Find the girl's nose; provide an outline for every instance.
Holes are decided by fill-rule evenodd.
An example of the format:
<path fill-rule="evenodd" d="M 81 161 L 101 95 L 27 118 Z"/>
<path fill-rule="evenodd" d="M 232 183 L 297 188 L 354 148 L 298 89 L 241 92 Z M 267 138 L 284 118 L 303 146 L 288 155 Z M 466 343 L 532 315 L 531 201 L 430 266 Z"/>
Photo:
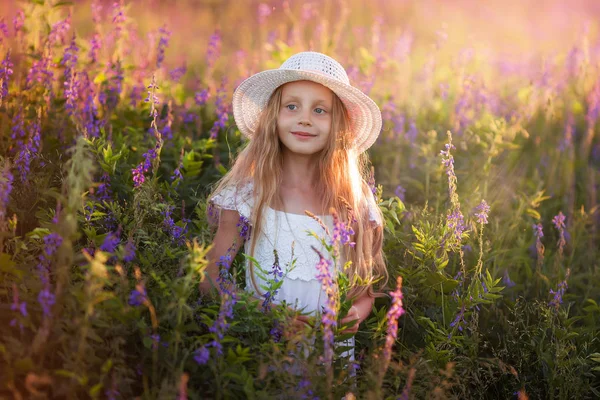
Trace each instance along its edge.
<path fill-rule="evenodd" d="M 307 112 L 305 111 L 300 114 L 300 118 L 299 123 L 301 125 L 311 125 L 310 114 L 310 112 Z"/>

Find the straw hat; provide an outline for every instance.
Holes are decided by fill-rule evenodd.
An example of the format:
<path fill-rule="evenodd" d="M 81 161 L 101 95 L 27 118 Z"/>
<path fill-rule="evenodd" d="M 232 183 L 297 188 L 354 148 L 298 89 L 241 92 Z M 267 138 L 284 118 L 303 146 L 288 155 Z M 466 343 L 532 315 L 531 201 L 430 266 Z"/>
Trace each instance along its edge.
<path fill-rule="evenodd" d="M 245 136 L 252 138 L 255 132 L 261 112 L 266 106 L 271 95 L 277 88 L 285 83 L 302 80 L 314 81 L 329 88 L 341 99 L 349 114 L 353 130 L 356 135 L 353 145 L 359 153 L 364 151 L 372 145 L 380 133 L 382 122 L 381 112 L 375 102 L 360 90 L 350 85 L 348 76 L 342 65 L 329 56 L 315 52 L 302 52 L 292 56 L 283 63 L 279 69 L 267 70 L 256 74 L 243 81 L 235 90 L 232 101 L 234 118 L 239 129 Z"/>

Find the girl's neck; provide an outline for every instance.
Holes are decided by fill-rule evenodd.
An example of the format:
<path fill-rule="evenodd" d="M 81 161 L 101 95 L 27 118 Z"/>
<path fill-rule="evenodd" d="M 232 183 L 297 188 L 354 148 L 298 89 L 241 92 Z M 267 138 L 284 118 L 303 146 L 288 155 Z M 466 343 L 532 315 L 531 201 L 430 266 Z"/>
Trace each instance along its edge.
<path fill-rule="evenodd" d="M 314 155 L 302 155 L 289 152 L 284 150 L 282 173 L 281 177 L 282 179 L 281 185 L 286 187 L 304 190 L 312 189 L 316 185 L 318 178 L 318 158 Z"/>

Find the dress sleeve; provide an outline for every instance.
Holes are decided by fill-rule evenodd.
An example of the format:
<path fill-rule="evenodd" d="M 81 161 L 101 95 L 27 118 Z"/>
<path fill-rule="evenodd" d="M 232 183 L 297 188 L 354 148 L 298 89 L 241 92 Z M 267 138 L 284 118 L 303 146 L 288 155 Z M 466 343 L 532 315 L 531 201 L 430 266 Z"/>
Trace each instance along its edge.
<path fill-rule="evenodd" d="M 382 215 L 381 211 L 376 203 L 374 196 L 370 195 L 367 198 L 367 205 L 369 216 L 369 220 L 373 225 L 378 226 L 383 226 L 383 222 Z"/>
<path fill-rule="evenodd" d="M 243 217 L 250 220 L 254 203 L 253 192 L 253 184 L 249 183 L 239 186 L 229 186 L 218 192 L 210 198 L 209 205 L 214 209 L 209 211 L 209 214 L 213 214 L 216 220 L 220 212 L 223 209 L 236 211 Z"/>

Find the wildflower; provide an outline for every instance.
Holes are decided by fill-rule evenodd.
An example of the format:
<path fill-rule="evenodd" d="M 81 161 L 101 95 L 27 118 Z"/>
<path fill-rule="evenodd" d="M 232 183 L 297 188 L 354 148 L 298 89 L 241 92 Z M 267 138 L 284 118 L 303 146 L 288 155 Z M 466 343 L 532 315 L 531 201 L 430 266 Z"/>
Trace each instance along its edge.
<path fill-rule="evenodd" d="M 21 302 L 19 300 L 18 289 L 16 285 L 17 284 L 13 284 L 13 302 L 11 305 L 11 310 L 19 313 L 23 317 L 28 317 L 27 308 L 27 304 L 25 301 Z M 20 330 L 23 330 L 23 324 L 15 318 L 9 322 L 9 325 L 14 327 L 18 323 Z"/>
<path fill-rule="evenodd" d="M 273 285 L 279 282 L 283 275 L 279 262 L 279 257 L 276 249 L 274 249 L 274 262 L 271 271 L 268 273 L 273 276 Z M 268 310 L 269 306 L 277 294 L 278 290 L 273 290 L 271 286 L 270 290 L 266 291 L 264 295 L 263 294 L 264 300 L 262 306 L 265 311 Z"/>
<path fill-rule="evenodd" d="M 543 227 L 541 223 L 537 223 L 539 224 L 533 224 L 534 234 L 537 239 L 540 239 L 544 237 L 543 231 Z"/>
<path fill-rule="evenodd" d="M 221 40 L 220 31 L 216 30 L 210 37 L 207 51 L 207 64 L 209 69 L 212 69 L 216 61 L 220 57 L 221 49 Z"/>
<path fill-rule="evenodd" d="M 461 242 L 463 233 L 466 229 L 466 226 L 464 222 L 464 217 L 461 211 L 459 209 L 453 211 L 448 214 L 447 219 L 447 226 L 451 231 L 454 239 L 459 243 Z"/>
<path fill-rule="evenodd" d="M 275 343 L 279 343 L 280 342 L 283 335 L 283 332 L 277 322 L 276 322 L 274 327 L 269 331 L 269 333 Z"/>
<path fill-rule="evenodd" d="M 224 80 L 218 90 L 216 100 L 215 102 L 217 118 L 214 123 L 210 131 L 210 138 L 215 139 L 220 129 L 224 129 L 225 128 L 229 118 L 228 110 L 228 106 L 225 100 L 225 87 L 226 81 Z"/>
<path fill-rule="evenodd" d="M 339 243 L 342 245 L 348 244 L 351 248 L 355 246 L 355 242 L 350 241 L 351 236 L 355 233 L 350 225 L 347 227 L 345 223 L 340 220 L 334 209 L 332 214 L 334 225 L 333 233 L 331 242 L 335 245 L 335 244 Z"/>
<path fill-rule="evenodd" d="M 559 242 L 558 240 L 559 253 L 560 257 L 562 257 L 564 249 L 565 244 L 566 246 L 565 231 L 565 216 L 559 210 L 559 214 L 554 217 L 552 221 L 559 232 Z"/>
<path fill-rule="evenodd" d="M 171 32 L 167 30 L 165 25 L 159 29 L 160 38 L 159 40 L 157 54 L 157 59 L 156 68 L 160 68 L 164 60 L 165 50 L 168 45 L 170 36 L 171 36 Z"/>
<path fill-rule="evenodd" d="M 136 289 L 132 290 L 129 297 L 128 302 L 128 304 L 135 307 L 143 305 L 146 300 L 147 302 L 147 298 L 146 289 L 143 287 L 140 288 L 136 287 Z"/>
<path fill-rule="evenodd" d="M 105 238 L 101 246 L 100 245 L 100 250 L 110 253 L 113 253 L 120 242 L 119 235 L 119 233 L 111 232 L 109 232 L 109 233 Z"/>
<path fill-rule="evenodd" d="M 53 47 L 56 44 L 64 45 L 66 38 L 66 36 L 69 31 L 71 27 L 71 19 L 70 14 L 67 18 L 58 22 L 53 25 L 50 32 L 48 37 L 49 47 Z"/>
<path fill-rule="evenodd" d="M 210 353 L 208 349 L 204 346 L 202 346 L 194 352 L 194 360 L 200 365 L 205 365 L 208 361 L 210 357 Z"/>
<path fill-rule="evenodd" d="M 321 321 L 323 325 L 324 355 L 324 361 L 326 365 L 330 365 L 333 360 L 334 330 L 337 326 L 337 311 L 338 306 L 337 289 L 331 273 L 332 262 L 324 257 L 316 248 L 312 247 L 315 252 L 319 255 L 319 262 L 316 267 L 317 271 L 316 279 L 320 281 L 322 291 L 326 293 L 325 305 L 322 308 L 322 314 Z"/>
<path fill-rule="evenodd" d="M 270 16 L 272 12 L 272 8 L 267 4 L 263 3 L 260 3 L 258 7 L 258 19 L 259 25 L 263 25 L 266 20 L 268 16 Z"/>
<path fill-rule="evenodd" d="M 100 50 L 102 45 L 101 36 L 97 33 L 95 33 L 90 40 L 90 49 L 88 54 L 88 58 L 89 58 L 91 63 L 96 63 L 97 61 L 99 50 Z"/>
<path fill-rule="evenodd" d="M 187 224 L 183 227 L 176 225 L 171 215 L 173 208 L 172 206 L 168 206 L 166 210 L 160 213 L 164 216 L 163 225 L 167 231 L 172 237 L 172 241 L 175 242 L 175 241 L 181 244 L 185 241 L 185 235 L 187 232 Z M 189 221 L 184 219 L 185 222 Z"/>
<path fill-rule="evenodd" d="M 15 34 L 15 36 L 17 36 L 24 24 L 24 11 L 20 9 L 19 9 L 13 19 L 13 26 Z"/>
<path fill-rule="evenodd" d="M 130 105 L 133 107 L 137 107 L 138 103 L 142 100 L 142 92 L 144 91 L 145 87 L 144 85 L 140 84 L 135 84 L 132 88 L 130 94 Z"/>
<path fill-rule="evenodd" d="M 187 71 L 187 67 L 185 65 L 172 69 L 169 73 L 169 75 L 172 81 L 177 82 L 179 82 L 183 76 L 184 76 Z"/>
<path fill-rule="evenodd" d="M 5 163 L 1 171 L 0 178 L 0 222 L 4 219 L 8 205 L 10 197 L 13 187 L 13 174 L 11 173 L 9 164 Z"/>
<path fill-rule="evenodd" d="M 568 287 L 567 280 L 570 274 L 570 269 L 568 269 L 564 280 L 559 283 L 556 291 L 550 289 L 550 294 L 553 294 L 553 299 L 549 302 L 549 306 L 553 307 L 557 310 L 563 301 L 563 297 L 565 292 Z"/>
<path fill-rule="evenodd" d="M 209 98 L 210 98 L 210 94 L 208 90 L 209 89 L 203 89 L 202 91 L 198 92 L 196 92 L 195 97 L 194 96 L 196 105 L 201 106 L 205 105 Z"/>
<path fill-rule="evenodd" d="M 126 243 L 124 250 L 123 261 L 126 262 L 132 262 L 135 258 L 136 254 L 136 250 L 135 245 L 131 239 Z"/>
<path fill-rule="evenodd" d="M 110 185 L 110 176 L 106 172 L 101 176 L 100 181 L 102 182 L 98 187 L 95 193 L 96 200 L 101 202 L 110 200 L 112 195 L 112 191 Z"/>
<path fill-rule="evenodd" d="M 50 290 L 46 288 L 41 291 L 40 292 L 38 296 L 38 301 L 42 307 L 43 312 L 44 316 L 48 317 L 49 316 L 51 315 L 51 308 L 55 303 L 55 296 L 54 294 L 50 292 Z"/>
<path fill-rule="evenodd" d="M 10 56 L 10 49 L 6 55 L 4 59 L 0 65 L 0 103 L 1 105 L 3 100 L 8 96 L 9 83 L 10 79 L 13 73 L 13 69 L 12 69 L 14 65 L 11 61 Z"/>
<path fill-rule="evenodd" d="M 503 282 L 506 286 L 507 287 L 513 287 L 516 285 L 511 279 L 508 273 L 508 271 L 509 270 L 505 269 L 503 277 Z"/>
<path fill-rule="evenodd" d="M 397 276 L 397 285 L 396 290 L 390 293 L 392 300 L 391 306 L 386 315 L 387 324 L 386 339 L 383 351 L 383 362 L 381 375 L 383 375 L 388 368 L 391 357 L 393 345 L 397 337 L 398 327 L 398 318 L 406 312 L 403 308 L 402 280 L 402 276 Z"/>
<path fill-rule="evenodd" d="M 463 324 L 465 321 L 464 316 L 465 310 L 465 306 L 464 303 L 460 310 L 453 322 L 450 323 L 450 327 L 457 327 L 457 328 L 461 333 L 463 330 Z"/>
<path fill-rule="evenodd" d="M 400 185 L 398 185 L 395 191 L 395 195 L 402 201 L 404 202 L 405 201 L 405 197 L 406 189 Z"/>
<path fill-rule="evenodd" d="M 488 214 L 490 210 L 490 208 L 488 204 L 487 204 L 485 200 L 482 200 L 480 204 L 475 208 L 475 212 L 474 214 L 477 219 L 477 222 L 481 224 L 487 224 L 488 222 Z"/>
<path fill-rule="evenodd" d="M 145 181 L 145 175 L 150 169 L 152 165 L 152 161 L 157 158 L 157 153 L 155 149 L 151 149 L 144 153 L 143 156 L 144 160 L 135 168 L 132 171 L 134 186 L 136 188 L 142 185 Z"/>

